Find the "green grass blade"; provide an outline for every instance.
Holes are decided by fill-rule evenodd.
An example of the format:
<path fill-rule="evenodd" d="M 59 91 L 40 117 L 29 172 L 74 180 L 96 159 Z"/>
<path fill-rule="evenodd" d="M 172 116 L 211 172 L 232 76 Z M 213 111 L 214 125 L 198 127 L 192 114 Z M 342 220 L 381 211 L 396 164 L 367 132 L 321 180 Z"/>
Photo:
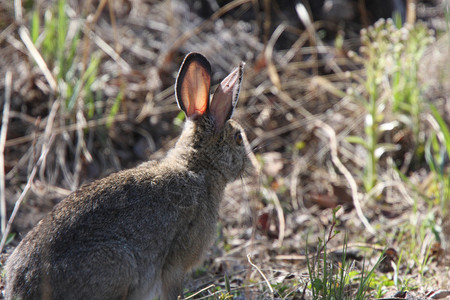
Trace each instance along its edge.
<path fill-rule="evenodd" d="M 114 103 L 109 114 L 107 122 L 107 128 L 110 128 L 114 120 L 114 118 L 117 114 L 118 112 L 124 96 L 123 90 L 121 89 L 117 95 L 115 99 Z"/>
<path fill-rule="evenodd" d="M 430 104 L 430 108 L 432 113 L 434 117 L 438 123 L 441 131 L 444 136 L 444 143 L 447 151 L 447 155 L 450 160 L 450 131 L 445 122 L 439 113 L 437 109 L 434 105 Z"/>
<path fill-rule="evenodd" d="M 345 138 L 346 141 L 350 143 L 359 144 L 363 146 L 367 149 L 368 149 L 368 145 L 366 141 L 362 138 L 358 136 L 349 136 Z"/>
<path fill-rule="evenodd" d="M 31 38 L 33 43 L 36 44 L 37 40 L 39 36 L 40 26 L 39 12 L 37 9 L 33 11 L 31 23 Z"/>
<path fill-rule="evenodd" d="M 58 5 L 58 14 L 57 25 L 58 23 L 57 32 L 57 59 L 59 63 L 59 67 L 58 78 L 62 78 L 66 72 L 67 68 L 65 57 L 64 55 L 66 46 L 66 40 L 68 28 L 68 21 L 67 17 L 65 13 L 65 7 L 66 3 L 65 0 L 59 0 Z"/>

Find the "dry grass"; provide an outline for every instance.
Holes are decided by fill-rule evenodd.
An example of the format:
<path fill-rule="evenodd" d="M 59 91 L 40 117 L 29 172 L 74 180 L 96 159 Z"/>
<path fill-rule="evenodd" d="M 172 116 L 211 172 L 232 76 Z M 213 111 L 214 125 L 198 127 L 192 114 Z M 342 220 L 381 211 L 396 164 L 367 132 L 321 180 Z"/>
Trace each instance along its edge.
<path fill-rule="evenodd" d="M 20 13 L 10 4 L 0 4 L 0 74 L 12 74 L 12 84 L 0 75 L 1 103 L 6 102 L 9 86 L 12 92 L 6 141 L 2 142 L 5 188 L 1 192 L 7 203 L 7 216 L 21 204 L 11 229 L 20 235 L 6 247 L 8 253 L 29 229 L 62 198 L 81 184 L 147 159 L 160 158 L 172 144 L 180 130 L 173 90 L 174 77 L 184 55 L 191 51 L 201 52 L 211 61 L 215 83 L 243 59 L 247 63 L 243 86 L 235 118 L 245 127 L 262 167 L 261 173 L 231 184 L 222 205 L 218 240 L 208 255 L 204 266 L 195 271 L 187 283 L 188 294 L 199 292 L 196 296 L 224 299 L 226 282 L 237 299 L 294 298 L 311 297 L 306 252 L 315 253 L 319 238 L 325 241 L 332 225 L 340 232 L 327 243 L 328 254 L 338 253 L 344 243 L 345 232 L 348 236 L 348 249 L 364 256 L 366 265 L 373 266 L 384 248 L 396 249 L 395 268 L 384 273 L 377 269 L 370 295 L 383 295 L 388 291 L 406 289 L 421 295 L 430 290 L 450 289 L 449 250 L 450 224 L 445 216 L 450 211 L 448 199 L 437 199 L 439 185 L 422 152 L 415 151 L 422 146 L 401 114 L 384 113 L 385 121 L 401 121 L 403 125 L 380 134 L 377 142 L 401 145 L 401 150 L 387 153 L 378 160 L 376 185 L 369 192 L 363 188 L 363 171 L 367 163 L 367 153 L 362 146 L 348 141 L 349 136 L 365 137 L 366 108 L 348 89 L 365 95 L 364 84 L 365 72 L 363 59 L 349 56 L 349 50 L 358 51 L 359 41 L 358 29 L 337 26 L 335 39 L 321 39 L 329 26 L 327 22 L 310 22 L 307 16 L 283 19 L 281 14 L 294 8 L 257 6 L 257 1 L 234 0 L 205 18 L 190 10 L 184 1 L 87 1 L 83 6 L 73 0 L 64 9 L 67 19 L 67 32 L 62 54 L 67 60 L 72 41 L 78 41 L 71 65 L 61 74 L 61 54 L 56 53 L 53 58 L 45 51 L 44 32 L 33 42 L 32 11 L 39 11 L 42 31 L 45 11 L 51 11 L 56 4 L 50 1 L 37 1 L 34 7 L 27 7 Z M 433 102 L 448 125 L 450 113 L 447 58 L 448 42 L 444 37 L 432 46 L 422 61 L 422 84 L 428 86 L 425 102 Z M 420 115 L 420 136 L 424 142 L 439 129 L 426 105 Z M 445 20 L 441 3 L 433 7 L 419 6 L 418 13 L 438 12 L 424 19 L 431 25 Z M 89 66 L 99 60 L 98 69 L 89 76 Z M 344 206 L 337 213 L 335 225 L 332 210 L 338 205 Z M 360 271 L 362 262 L 354 261 L 351 270 Z M 448 158 L 443 167 L 446 175 L 450 173 Z M 271 24 L 266 16 L 271 12 L 273 16 Z"/>

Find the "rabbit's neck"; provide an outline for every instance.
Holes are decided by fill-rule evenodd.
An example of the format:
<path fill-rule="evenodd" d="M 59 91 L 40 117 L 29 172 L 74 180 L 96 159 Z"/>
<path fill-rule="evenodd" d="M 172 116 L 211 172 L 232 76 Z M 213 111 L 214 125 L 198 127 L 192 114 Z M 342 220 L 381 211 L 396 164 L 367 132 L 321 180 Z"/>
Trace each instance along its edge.
<path fill-rule="evenodd" d="M 227 177 L 223 169 L 213 162 L 218 158 L 216 157 L 211 157 L 210 149 L 206 145 L 211 142 L 211 137 L 205 138 L 205 133 L 214 134 L 210 123 L 208 119 L 206 118 L 194 122 L 190 120 L 186 120 L 185 126 L 175 146 L 168 154 L 167 159 L 171 161 L 177 161 L 177 164 L 190 171 L 204 174 L 206 178 L 221 187 L 225 188 L 226 184 L 230 181 Z"/>
<path fill-rule="evenodd" d="M 200 174 L 204 174 L 207 181 L 213 182 L 219 187 L 225 187 L 229 180 L 227 178 L 226 174 L 219 168 L 215 164 L 211 163 L 210 158 L 199 152 L 194 148 L 189 145 L 177 144 L 176 147 L 171 150 L 166 157 L 166 161 L 170 162 L 171 164 L 180 168 Z M 176 161 L 176 164 L 172 164 L 172 163 Z"/>

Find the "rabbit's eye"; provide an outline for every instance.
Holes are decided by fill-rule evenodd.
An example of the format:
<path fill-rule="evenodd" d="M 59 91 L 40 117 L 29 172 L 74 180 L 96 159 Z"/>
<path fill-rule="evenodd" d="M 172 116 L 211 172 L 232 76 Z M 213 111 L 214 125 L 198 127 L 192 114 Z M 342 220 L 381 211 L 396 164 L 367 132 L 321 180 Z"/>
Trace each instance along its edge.
<path fill-rule="evenodd" d="M 243 141 L 243 140 L 242 136 L 240 132 L 237 132 L 235 135 L 235 141 L 237 145 L 242 145 Z"/>

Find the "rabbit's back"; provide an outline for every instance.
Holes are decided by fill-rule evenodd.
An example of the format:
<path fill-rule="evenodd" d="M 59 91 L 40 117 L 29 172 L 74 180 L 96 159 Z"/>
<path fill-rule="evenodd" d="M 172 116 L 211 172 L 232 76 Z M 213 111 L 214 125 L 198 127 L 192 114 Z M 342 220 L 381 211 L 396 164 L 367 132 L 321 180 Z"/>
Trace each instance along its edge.
<path fill-rule="evenodd" d="M 151 162 L 130 170 L 126 170 L 84 186 L 66 198 L 28 234 L 7 262 L 7 295 L 21 296 L 25 299 L 37 299 L 36 295 L 50 295 L 49 299 L 112 299 L 129 295 L 129 299 L 141 299 L 160 284 L 158 280 L 164 280 L 164 276 L 171 276 L 171 266 L 182 266 L 184 272 L 198 262 L 213 237 L 218 204 L 220 195 L 206 195 L 204 175 L 194 173 L 183 168 L 175 169 L 163 162 L 158 164 Z"/>

